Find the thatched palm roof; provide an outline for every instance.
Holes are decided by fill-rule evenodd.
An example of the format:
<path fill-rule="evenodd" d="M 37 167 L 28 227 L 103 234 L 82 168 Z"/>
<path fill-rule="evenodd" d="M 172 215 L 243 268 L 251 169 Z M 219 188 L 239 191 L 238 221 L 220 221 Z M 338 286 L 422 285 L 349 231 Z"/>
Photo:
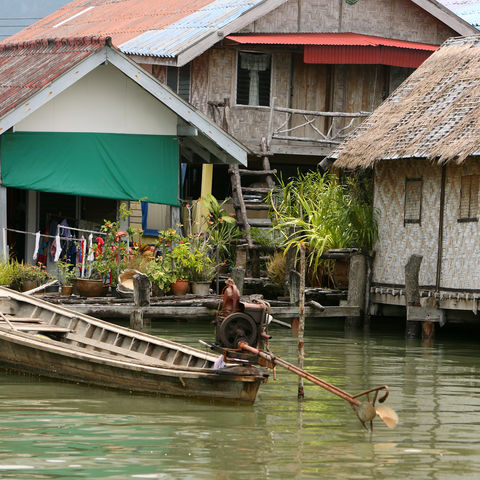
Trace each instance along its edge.
<path fill-rule="evenodd" d="M 341 168 L 370 168 L 379 160 L 407 158 L 425 158 L 440 164 L 451 161 L 461 163 L 470 155 L 480 155 L 480 35 L 449 39 L 406 80 L 330 157 L 336 159 L 335 166 Z"/>

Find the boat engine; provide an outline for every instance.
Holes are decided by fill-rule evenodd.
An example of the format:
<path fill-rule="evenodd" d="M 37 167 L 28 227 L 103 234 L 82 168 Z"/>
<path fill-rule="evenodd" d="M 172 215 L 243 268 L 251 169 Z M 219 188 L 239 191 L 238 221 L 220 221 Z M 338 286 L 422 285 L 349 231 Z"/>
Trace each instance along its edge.
<path fill-rule="evenodd" d="M 221 311 L 217 316 L 216 323 L 216 343 L 220 346 L 225 348 L 236 349 L 241 341 L 242 341 L 255 348 L 262 346 L 264 339 L 268 337 L 266 333 L 268 304 L 264 302 L 254 303 L 240 301 L 240 293 L 233 280 L 229 278 L 226 282 L 226 286 L 223 291 L 223 303 Z"/>

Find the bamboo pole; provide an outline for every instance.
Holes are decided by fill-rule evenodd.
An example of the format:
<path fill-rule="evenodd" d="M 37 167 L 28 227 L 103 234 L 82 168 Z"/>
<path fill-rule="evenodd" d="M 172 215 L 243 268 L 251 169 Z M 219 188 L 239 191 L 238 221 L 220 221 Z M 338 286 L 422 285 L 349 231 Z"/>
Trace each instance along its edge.
<path fill-rule="evenodd" d="M 305 246 L 303 241 L 300 246 L 300 277 L 299 300 L 299 317 L 298 340 L 298 367 L 303 370 L 304 362 L 304 339 L 305 317 L 305 269 Z M 304 397 L 304 386 L 303 377 L 299 375 L 298 382 L 298 398 L 300 399 Z"/>

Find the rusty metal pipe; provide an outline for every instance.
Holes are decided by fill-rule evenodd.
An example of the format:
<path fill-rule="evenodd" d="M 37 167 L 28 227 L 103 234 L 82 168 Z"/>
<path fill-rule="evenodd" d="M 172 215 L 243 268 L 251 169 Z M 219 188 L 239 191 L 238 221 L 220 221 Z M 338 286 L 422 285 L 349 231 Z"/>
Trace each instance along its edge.
<path fill-rule="evenodd" d="M 378 390 L 385 389 L 387 386 L 378 387 L 354 396 L 308 372 L 299 368 L 294 365 L 279 358 L 272 354 L 267 353 L 253 347 L 241 341 L 238 345 L 239 349 L 248 351 L 257 355 L 262 358 L 267 360 L 275 364 L 282 366 L 288 370 L 306 379 L 345 400 L 353 406 L 360 406 L 361 402 L 356 397 L 373 392 L 378 392 Z"/>

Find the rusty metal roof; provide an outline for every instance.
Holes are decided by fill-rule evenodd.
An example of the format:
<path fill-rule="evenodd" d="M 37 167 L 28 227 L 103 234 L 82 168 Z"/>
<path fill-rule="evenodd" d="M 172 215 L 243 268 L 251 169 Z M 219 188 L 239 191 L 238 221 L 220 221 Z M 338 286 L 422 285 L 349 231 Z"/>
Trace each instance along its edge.
<path fill-rule="evenodd" d="M 37 41 L 23 42 L 16 44 L 0 44 L 0 119 L 18 105 L 24 103 L 32 96 L 54 80 L 72 68 L 82 60 L 105 46 L 107 39 L 100 37 L 84 37 L 80 38 L 39 40 Z"/>
<path fill-rule="evenodd" d="M 111 37 L 113 45 L 125 53 L 140 55 L 173 57 L 187 48 L 195 44 L 206 36 L 216 32 L 265 0 L 112 0 L 75 0 L 48 16 L 9 38 L 8 42 L 19 42 L 52 37 L 58 38 L 98 35 Z"/>

